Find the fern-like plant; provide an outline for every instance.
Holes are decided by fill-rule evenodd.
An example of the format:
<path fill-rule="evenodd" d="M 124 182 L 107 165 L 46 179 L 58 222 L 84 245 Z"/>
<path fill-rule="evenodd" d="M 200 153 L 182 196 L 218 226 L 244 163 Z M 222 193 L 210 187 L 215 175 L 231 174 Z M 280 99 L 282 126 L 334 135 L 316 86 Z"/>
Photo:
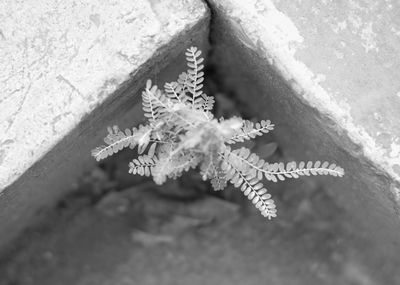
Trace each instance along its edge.
<path fill-rule="evenodd" d="M 229 182 L 241 190 L 262 214 L 269 219 L 276 217 L 277 209 L 261 180 L 265 179 L 273 182 L 282 181 L 288 178 L 296 178 L 300 176 L 321 175 L 344 176 L 344 171 L 340 166 L 326 162 L 308 162 L 270 163 L 243 147 L 234 150 L 231 145 L 249 140 L 267 133 L 273 130 L 274 124 L 267 120 L 256 123 L 236 117 L 227 120 L 214 118 L 212 113 L 214 98 L 202 92 L 204 76 L 202 52 L 195 47 L 190 47 L 186 52 L 188 70 L 180 75 L 176 82 L 166 83 L 163 92 L 149 80 L 142 94 L 143 110 L 149 124 L 122 131 L 116 126 L 108 128 L 108 134 L 104 140 L 105 144 L 94 149 L 91 154 L 99 161 L 127 147 L 132 149 L 138 147 L 139 157 L 133 160 L 129 165 L 129 173 L 153 177 L 156 184 L 163 184 L 167 178 L 177 178 L 185 171 L 198 166 L 203 179 L 211 181 L 212 187 L 216 190 L 222 190 Z"/>

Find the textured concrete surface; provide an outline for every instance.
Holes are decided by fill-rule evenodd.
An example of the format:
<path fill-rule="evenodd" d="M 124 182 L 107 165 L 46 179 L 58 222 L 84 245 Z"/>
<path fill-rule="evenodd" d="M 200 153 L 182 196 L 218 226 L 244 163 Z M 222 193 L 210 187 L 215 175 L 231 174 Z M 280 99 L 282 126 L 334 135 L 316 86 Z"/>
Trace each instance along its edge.
<path fill-rule="evenodd" d="M 346 2 L 330 1 L 320 1 L 315 3 L 300 1 L 276 1 L 276 8 L 290 18 L 298 31 L 298 38 L 293 41 L 299 43 L 294 58 L 305 65 L 298 65 L 295 71 L 299 73 L 305 68 L 312 72 L 306 76 L 313 76 L 313 82 L 318 84 L 321 89 L 309 94 L 303 94 L 310 102 L 314 102 L 314 106 L 326 113 L 331 112 L 340 126 L 348 130 L 348 134 L 353 141 L 362 146 L 362 153 L 378 165 L 394 179 L 400 182 L 400 72 L 400 2 L 388 0 L 383 2 L 375 1 L 350 1 Z M 393 189 L 393 194 L 400 200 L 400 188 Z M 323 97 L 322 93 L 328 93 L 328 98 Z M 304 79 L 302 84 L 308 84 Z M 302 77 L 295 73 L 294 76 Z"/>
<path fill-rule="evenodd" d="M 134 1 L 93 1 L 89 3 L 78 1 L 57 2 L 53 1 L 41 1 L 40 6 L 34 1 L 1 1 L 0 6 L 0 87 L 2 91 L 0 98 L 0 187 L 3 191 L 0 195 L 0 245 L 7 241 L 21 229 L 30 224 L 41 207 L 53 204 L 71 185 L 93 161 L 89 151 L 102 140 L 106 126 L 118 123 L 123 127 L 135 126 L 142 117 L 138 103 L 140 93 L 147 78 L 172 80 L 184 66 L 183 54 L 186 47 L 192 45 L 204 46 L 208 36 L 208 11 L 206 5 L 198 0 L 161 1 L 151 0 Z M 172 63 L 178 70 L 164 68 Z M 175 65 L 178 58 L 181 66 Z"/>
<path fill-rule="evenodd" d="M 400 113 L 399 86 L 400 42 L 399 33 L 400 27 L 398 15 L 400 7 L 393 2 L 353 1 L 346 2 L 336 1 L 280 1 L 255 1 L 224 0 L 210 2 L 213 11 L 212 42 L 215 46 L 214 57 L 226 79 L 225 85 L 240 96 L 257 113 L 258 119 L 271 119 L 276 125 L 276 136 L 285 153 L 297 160 L 310 160 L 325 159 L 336 162 L 347 171 L 344 179 L 321 178 L 328 190 L 350 214 L 350 219 L 354 219 L 355 230 L 359 226 L 369 235 L 386 245 L 383 249 L 392 254 L 399 251 L 400 226 L 399 187 Z M 254 100 L 260 103 L 255 107 Z"/>
<path fill-rule="evenodd" d="M 0 190 L 13 182 L 48 151 L 81 121 L 83 116 L 89 113 L 105 100 L 123 82 L 129 78 L 129 74 L 137 69 L 150 58 L 159 47 L 167 43 L 177 34 L 203 17 L 205 9 L 201 1 L 160 1 L 148 0 L 115 2 L 111 1 L 91 1 L 87 3 L 79 1 L 49 1 L 38 3 L 34 1 L 1 1 L 0 6 L 0 59 L 0 89 L 2 93 L 0 99 Z"/>

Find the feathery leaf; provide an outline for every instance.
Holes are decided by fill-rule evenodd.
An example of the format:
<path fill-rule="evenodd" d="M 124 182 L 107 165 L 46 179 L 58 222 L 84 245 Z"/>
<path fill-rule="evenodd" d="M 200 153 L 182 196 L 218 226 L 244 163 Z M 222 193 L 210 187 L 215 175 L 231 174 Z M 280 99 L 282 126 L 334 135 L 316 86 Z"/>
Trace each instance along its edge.
<path fill-rule="evenodd" d="M 256 136 L 260 136 L 273 130 L 274 126 L 274 124 L 272 124 L 270 120 L 262 120 L 261 122 L 254 124 L 253 122 L 246 120 L 244 120 L 242 128 L 235 134 L 230 138 L 228 139 L 227 143 L 229 144 L 233 144 L 238 142 L 242 142 L 245 140 L 249 140 L 255 138 Z"/>
<path fill-rule="evenodd" d="M 259 148 L 262 154 L 261 158 L 246 148 L 232 149 L 226 145 L 238 143 L 255 138 L 273 130 L 274 126 L 268 119 L 255 123 L 238 117 L 234 117 L 226 120 L 213 118 L 212 110 L 215 102 L 214 97 L 206 95 L 202 90 L 204 80 L 203 63 L 200 50 L 195 47 L 191 47 L 185 52 L 188 68 L 187 72 L 180 73 L 177 81 L 164 84 L 164 91 L 160 89 L 149 80 L 142 94 L 142 100 L 144 115 L 148 123 L 135 128 L 122 131 L 116 126 L 108 128 L 108 134 L 104 140 L 105 144 L 92 150 L 92 155 L 99 161 L 127 147 L 134 148 L 138 146 L 138 157 L 129 163 L 129 173 L 145 176 L 152 176 L 155 183 L 162 184 L 169 178 L 176 179 L 184 172 L 199 165 L 201 177 L 205 180 L 210 180 L 213 189 L 217 191 L 225 188 L 228 182 L 240 189 L 243 193 L 266 218 L 270 219 L 276 217 L 277 210 L 274 202 L 261 181 L 264 179 L 275 182 L 302 176 L 321 175 L 344 176 L 344 170 L 335 164 L 320 161 L 310 162 L 270 163 L 264 160 L 276 150 L 276 144 L 269 144 Z"/>
<path fill-rule="evenodd" d="M 116 153 L 124 148 L 129 147 L 133 149 L 137 144 L 137 129 L 133 127 L 132 132 L 130 129 L 126 129 L 125 132 L 121 131 L 116 125 L 112 127 L 108 127 L 108 135 L 104 138 L 104 142 L 108 145 L 102 145 L 92 150 L 92 156 L 98 161 L 108 157 L 115 153 Z"/>

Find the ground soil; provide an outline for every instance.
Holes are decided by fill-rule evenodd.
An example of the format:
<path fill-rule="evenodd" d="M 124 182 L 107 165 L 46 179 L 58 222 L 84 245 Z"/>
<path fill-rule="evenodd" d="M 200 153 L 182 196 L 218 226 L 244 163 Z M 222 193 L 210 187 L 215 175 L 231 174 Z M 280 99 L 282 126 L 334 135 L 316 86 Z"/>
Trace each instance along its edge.
<path fill-rule="evenodd" d="M 315 181 L 309 179 L 280 184 L 279 188 L 272 189 L 279 209 L 279 217 L 269 222 L 257 212 L 238 190 L 227 188 L 225 194 L 212 195 L 208 193 L 208 185 L 192 178 L 158 187 L 148 180 L 136 180 L 133 187 L 127 187 L 133 182 L 114 175 L 123 185 L 116 186 L 103 174 L 104 170 L 98 169 L 82 182 L 76 194 L 66 198 L 55 208 L 47 211 L 41 225 L 29 230 L 0 258 L 0 285 L 30 284 L 51 285 L 91 284 L 104 285 L 159 284 L 331 284 L 400 284 L 400 278 L 396 271 L 396 265 L 390 262 L 382 249 L 372 245 L 366 237 L 362 237 L 348 218 Z M 327 183 L 334 183 L 334 178 L 328 178 Z M 90 191 L 85 190 L 81 187 L 89 187 Z"/>

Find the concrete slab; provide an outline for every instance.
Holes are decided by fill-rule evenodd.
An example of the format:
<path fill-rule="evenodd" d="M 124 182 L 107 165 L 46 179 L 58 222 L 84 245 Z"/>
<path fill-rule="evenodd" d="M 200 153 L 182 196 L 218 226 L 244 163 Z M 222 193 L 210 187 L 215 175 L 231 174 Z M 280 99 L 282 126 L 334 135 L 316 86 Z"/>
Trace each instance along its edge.
<path fill-rule="evenodd" d="M 316 3 L 300 1 L 284 1 L 275 1 L 276 8 L 290 19 L 298 31 L 298 47 L 293 49 L 295 59 L 304 65 L 298 65 L 296 72 L 301 73 L 301 68 L 305 68 L 312 72 L 307 76 L 313 76 L 313 81 L 326 91 L 335 102 L 328 104 L 323 96 L 317 96 L 320 92 L 304 94 L 314 106 L 326 112 L 332 110 L 341 126 L 348 130 L 348 134 L 354 142 L 362 146 L 362 153 L 377 164 L 394 179 L 400 182 L 400 72 L 400 17 L 400 3 L 396 1 L 379 2 L 375 1 L 350 1 L 346 2 L 330 1 L 321 1 Z M 392 192 L 399 199 L 400 188 Z M 294 75 L 300 78 L 300 73 Z"/>
<path fill-rule="evenodd" d="M 400 7 L 393 2 L 350 1 L 345 3 L 338 1 L 283 1 L 257 0 L 251 1 L 229 0 L 216 1 L 210 0 L 213 13 L 211 37 L 214 48 L 214 59 L 225 77 L 225 85 L 249 104 L 260 119 L 271 119 L 276 125 L 276 137 L 287 155 L 299 160 L 315 160 L 319 159 L 335 161 L 347 170 L 345 178 L 333 180 L 324 177 L 322 181 L 339 204 L 349 211 L 356 229 L 359 225 L 378 241 L 385 242 L 387 251 L 393 253 L 399 250 L 400 224 L 399 214 L 400 156 L 399 100 L 400 80 L 399 70 L 400 58 L 399 18 L 394 16 L 400 12 Z"/>
<path fill-rule="evenodd" d="M 163 45 L 168 43 L 172 38 L 204 17 L 205 8 L 201 1 L 131 1 L 115 2 L 93 1 L 86 3 L 79 1 L 57 2 L 43 0 L 39 6 L 35 1 L 16 2 L 12 1 L 2 1 L 0 5 L 1 36 L 0 41 L 0 89 L 2 93 L 0 103 L 0 190 L 13 182 L 58 142 L 81 121 L 82 117 L 89 113 L 105 100 L 120 84 L 128 79 L 130 75 L 147 61 Z"/>
<path fill-rule="evenodd" d="M 0 91 L 0 185 L 1 192 L 0 201 L 0 246 L 32 221 L 34 215 L 41 206 L 49 205 L 68 189 L 77 177 L 92 161 L 90 150 L 101 141 L 106 126 L 117 122 L 131 126 L 135 125 L 141 117 L 140 109 L 137 105 L 140 91 L 148 77 L 174 77 L 179 73 L 169 74 L 161 71 L 183 54 L 186 47 L 192 45 L 204 46 L 208 36 L 208 9 L 201 0 L 172 0 L 104 1 L 96 0 L 89 3 L 78 1 L 57 2 L 48 0 L 38 4 L 34 1 L 1 1 L 0 6 Z M 183 57 L 178 60 L 184 65 Z"/>

